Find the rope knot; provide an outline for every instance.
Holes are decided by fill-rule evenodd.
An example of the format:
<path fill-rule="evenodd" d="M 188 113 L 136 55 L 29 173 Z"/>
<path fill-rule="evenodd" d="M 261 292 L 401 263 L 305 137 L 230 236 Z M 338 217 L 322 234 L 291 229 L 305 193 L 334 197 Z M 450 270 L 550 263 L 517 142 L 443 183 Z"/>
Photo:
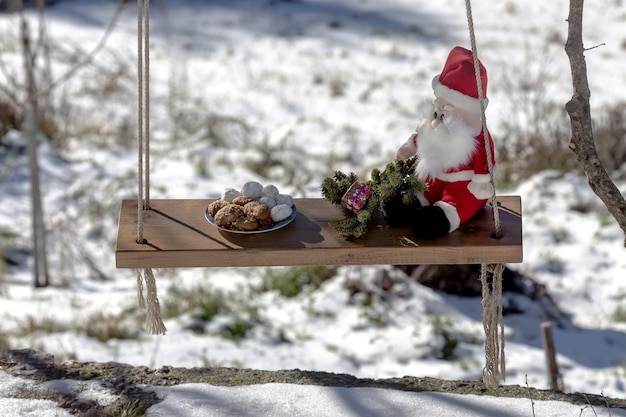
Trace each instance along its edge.
<path fill-rule="evenodd" d="M 485 264 L 484 267 L 486 271 L 487 272 L 496 275 L 501 275 L 503 272 L 505 267 L 504 264 L 497 263 L 499 264 Z"/>

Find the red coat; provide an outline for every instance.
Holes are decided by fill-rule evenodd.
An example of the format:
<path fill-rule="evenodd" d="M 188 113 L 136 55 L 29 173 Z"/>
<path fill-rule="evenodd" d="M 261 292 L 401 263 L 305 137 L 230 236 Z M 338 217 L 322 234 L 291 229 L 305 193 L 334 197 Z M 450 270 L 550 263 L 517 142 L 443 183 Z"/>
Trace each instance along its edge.
<path fill-rule="evenodd" d="M 494 190 L 490 180 L 489 170 L 483 132 L 474 138 L 477 142 L 475 150 L 465 165 L 450 168 L 433 178 L 424 179 L 429 188 L 419 197 L 422 205 L 432 205 L 441 207 L 450 223 L 450 232 L 456 230 L 460 225 L 474 216 L 487 202 L 492 195 Z M 494 145 L 490 134 L 489 141 L 492 163 L 495 168 Z M 418 144 L 418 135 L 414 134 L 410 139 L 417 150 Z"/>

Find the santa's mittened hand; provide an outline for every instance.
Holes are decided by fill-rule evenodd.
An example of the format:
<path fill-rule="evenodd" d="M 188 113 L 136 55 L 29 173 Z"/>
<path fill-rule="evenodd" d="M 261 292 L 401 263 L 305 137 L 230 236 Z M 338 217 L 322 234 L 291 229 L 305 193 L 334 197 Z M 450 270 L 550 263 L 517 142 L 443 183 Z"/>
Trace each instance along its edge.
<path fill-rule="evenodd" d="M 416 200 L 413 204 L 405 205 L 402 201 L 402 194 L 396 194 L 388 200 L 382 203 L 382 210 L 385 221 L 390 225 L 396 227 L 405 227 L 410 225 L 411 221 L 415 214 L 416 210 L 420 208 L 421 204 Z"/>
<path fill-rule="evenodd" d="M 413 231 L 418 237 L 426 239 L 431 239 L 447 234 L 450 228 L 450 224 L 443 210 L 437 206 L 425 206 L 417 209 L 414 214 L 410 224 L 410 226 Z"/>
<path fill-rule="evenodd" d="M 396 156 L 397 159 L 403 161 L 408 159 L 416 154 L 417 150 L 417 134 L 413 134 L 398 150 Z"/>

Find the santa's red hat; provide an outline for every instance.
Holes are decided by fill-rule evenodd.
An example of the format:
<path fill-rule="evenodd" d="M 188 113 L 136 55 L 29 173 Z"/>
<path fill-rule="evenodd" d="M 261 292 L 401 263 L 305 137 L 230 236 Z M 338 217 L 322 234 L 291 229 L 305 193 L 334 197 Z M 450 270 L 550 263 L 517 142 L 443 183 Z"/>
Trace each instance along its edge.
<path fill-rule="evenodd" d="M 476 113 L 480 113 L 480 104 L 475 72 L 474 65 L 473 55 L 471 51 L 458 46 L 452 49 L 440 75 L 435 76 L 432 82 L 432 86 L 436 97 L 446 100 L 456 106 Z M 479 62 L 480 74 L 485 108 L 488 104 L 487 93 L 487 72 L 483 64 Z"/>

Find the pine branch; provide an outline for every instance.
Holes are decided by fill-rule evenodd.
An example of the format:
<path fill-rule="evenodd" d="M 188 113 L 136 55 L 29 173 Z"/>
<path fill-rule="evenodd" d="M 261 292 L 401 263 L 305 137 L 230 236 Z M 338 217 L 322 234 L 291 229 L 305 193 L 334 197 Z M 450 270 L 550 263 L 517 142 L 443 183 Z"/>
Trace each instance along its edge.
<path fill-rule="evenodd" d="M 368 225 L 374 215 L 379 211 L 381 203 L 387 201 L 400 193 L 404 204 L 410 204 L 417 199 L 417 194 L 423 191 L 426 187 L 425 183 L 417 178 L 414 174 L 417 158 L 413 157 L 405 161 L 396 161 L 388 163 L 383 172 L 376 168 L 372 170 L 370 180 L 365 183 L 371 193 L 364 207 L 355 214 L 346 212 L 347 218 L 329 223 L 331 227 L 340 235 L 347 238 L 359 238 L 365 235 L 368 230 Z M 322 195 L 330 202 L 337 205 L 342 205 L 342 198 L 351 185 L 359 179 L 353 172 L 346 174 L 340 171 L 336 171 L 333 176 L 325 179 L 322 184 Z"/>

